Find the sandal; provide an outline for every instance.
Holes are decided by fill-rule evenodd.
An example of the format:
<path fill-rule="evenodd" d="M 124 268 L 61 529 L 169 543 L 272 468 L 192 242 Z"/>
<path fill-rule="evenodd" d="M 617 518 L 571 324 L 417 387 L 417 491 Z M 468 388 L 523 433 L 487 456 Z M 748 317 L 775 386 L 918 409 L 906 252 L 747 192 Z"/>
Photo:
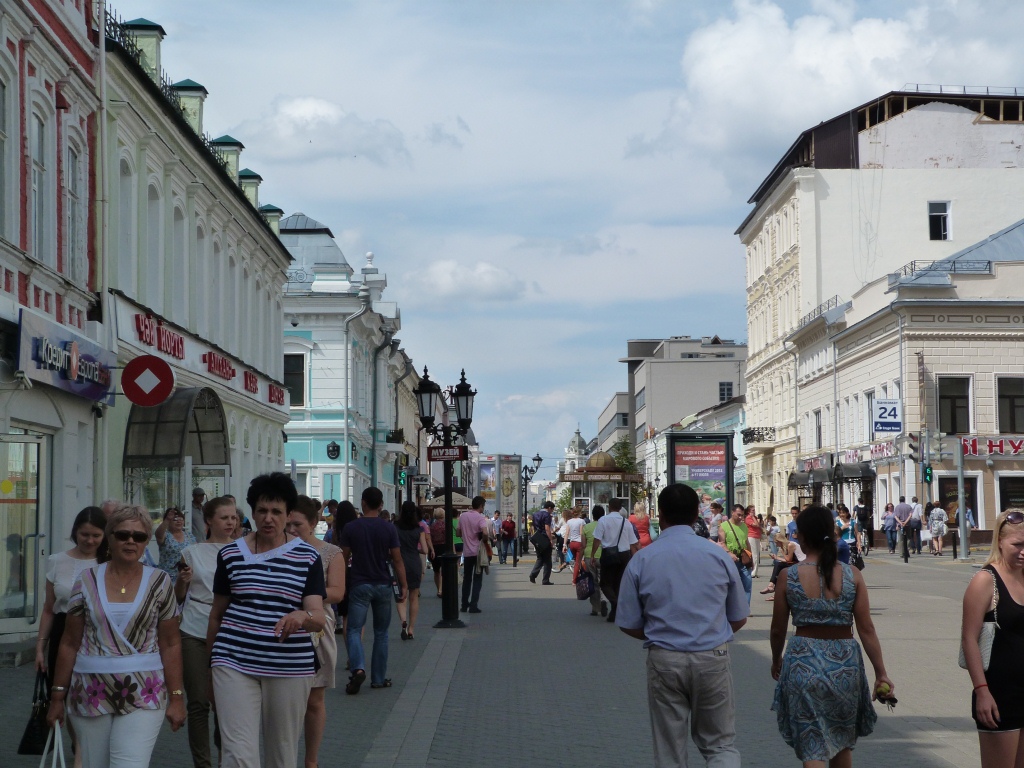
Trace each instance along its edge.
<path fill-rule="evenodd" d="M 770 586 L 765 589 L 760 591 L 759 594 L 770 594 L 774 592 L 774 585 L 768 585 Z"/>
<path fill-rule="evenodd" d="M 382 683 L 378 684 L 374 683 L 371 683 L 371 688 L 373 689 L 388 688 L 392 687 L 392 681 L 389 679 L 385 679 Z"/>
<path fill-rule="evenodd" d="M 766 598 L 766 602 L 774 602 L 774 595 L 772 595 Z"/>
<path fill-rule="evenodd" d="M 352 673 L 348 683 L 345 688 L 346 693 L 349 695 L 353 695 L 358 694 L 360 688 L 366 678 L 365 671 L 360 669 Z"/>
<path fill-rule="evenodd" d="M 406 640 L 410 638 L 410 636 L 407 630 L 407 622 L 404 621 L 402 622 L 401 637 L 402 640 Z"/>

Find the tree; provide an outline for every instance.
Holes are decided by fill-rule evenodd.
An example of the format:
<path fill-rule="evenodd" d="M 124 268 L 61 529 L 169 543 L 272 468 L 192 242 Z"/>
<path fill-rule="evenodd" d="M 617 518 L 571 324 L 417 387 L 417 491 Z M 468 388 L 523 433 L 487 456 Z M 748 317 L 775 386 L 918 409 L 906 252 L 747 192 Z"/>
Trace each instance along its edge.
<path fill-rule="evenodd" d="M 639 474 L 635 450 L 628 436 L 624 434 L 614 445 L 610 452 L 617 468 L 624 473 Z M 630 504 L 631 505 L 646 498 L 646 490 L 641 484 L 632 484 Z"/>
<path fill-rule="evenodd" d="M 556 510 L 564 519 L 565 514 L 573 505 L 573 500 L 572 485 L 570 484 L 561 490 L 556 502 Z"/>

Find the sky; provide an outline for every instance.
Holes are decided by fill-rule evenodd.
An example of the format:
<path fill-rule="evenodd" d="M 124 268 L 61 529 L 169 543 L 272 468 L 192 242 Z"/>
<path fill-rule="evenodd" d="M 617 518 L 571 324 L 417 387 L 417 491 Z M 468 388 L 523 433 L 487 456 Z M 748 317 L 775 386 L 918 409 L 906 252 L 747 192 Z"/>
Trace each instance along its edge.
<path fill-rule="evenodd" d="M 208 88 L 203 127 L 214 137 L 228 132 L 245 145 L 241 163 L 263 176 L 260 199 L 329 225 L 350 264 L 359 269 L 368 250 L 389 281 L 384 299 L 400 302 L 403 345 L 420 371 L 425 364 L 441 385 L 456 384 L 461 368 L 478 391 L 473 428 L 483 451 L 545 457 L 538 479 L 551 479 L 577 424 L 587 439 L 597 435 L 597 417 L 616 391 L 626 391 L 625 340 L 683 335 L 746 339 L 744 251 L 733 233 L 751 208 L 745 202 L 802 130 L 908 83 L 1009 86 L 1024 84 L 1024 49 L 1017 38 L 1024 25 L 1024 4 L 1011 0 L 864 0 L 692 0 L 297 0 L 288 4 L 258 0 L 110 0 L 123 19 L 145 17 L 165 27 L 161 62 L 173 81 L 191 78 Z"/>

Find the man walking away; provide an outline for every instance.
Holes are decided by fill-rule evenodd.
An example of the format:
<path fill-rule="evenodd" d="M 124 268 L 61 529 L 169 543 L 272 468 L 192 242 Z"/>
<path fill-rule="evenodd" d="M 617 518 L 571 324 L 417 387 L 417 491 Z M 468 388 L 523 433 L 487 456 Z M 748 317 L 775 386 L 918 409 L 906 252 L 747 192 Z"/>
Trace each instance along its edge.
<path fill-rule="evenodd" d="M 622 511 L 622 502 L 618 499 L 612 499 L 609 503 L 610 512 L 599 521 L 593 532 L 595 545 L 602 548 L 601 575 L 601 589 L 611 604 L 611 610 L 607 618 L 608 622 L 615 622 L 619 585 L 625 568 L 624 553 L 635 554 L 639 547 L 638 537 Z M 609 547 L 614 550 L 614 554 L 608 551 Z"/>
<path fill-rule="evenodd" d="M 601 573 L 600 564 L 601 548 L 595 545 L 594 532 L 598 522 L 604 515 L 604 508 L 600 505 L 596 505 L 593 510 L 593 521 L 586 524 L 582 532 L 582 568 L 589 572 L 594 580 L 595 588 L 590 598 L 591 608 L 591 616 L 607 616 L 608 603 L 602 599 L 602 591 L 596 586 L 600 584 Z"/>
<path fill-rule="evenodd" d="M 894 513 L 896 520 L 897 530 L 902 537 L 906 538 L 911 533 L 910 522 L 913 511 L 912 506 L 906 503 L 905 496 L 899 496 L 899 502 L 894 509 Z M 908 551 L 911 551 L 911 541 L 907 539 Z"/>
<path fill-rule="evenodd" d="M 717 768 L 740 768 L 740 754 L 735 745 L 735 706 L 728 644 L 746 621 L 750 610 L 738 571 L 727 552 L 716 544 L 695 535 L 691 526 L 698 512 L 699 500 L 694 490 L 680 483 L 667 486 L 658 497 L 661 536 L 631 559 L 620 585 L 617 624 L 624 633 L 643 641 L 647 651 L 647 685 L 654 749 L 654 763 L 657 768 L 685 767 L 688 731 L 707 765 Z"/>
<path fill-rule="evenodd" d="M 909 525 L 911 534 L 910 545 L 910 550 L 919 555 L 922 554 L 921 537 L 923 513 L 923 506 L 918 502 L 918 497 L 914 496 L 912 499 L 912 510 Z"/>
<path fill-rule="evenodd" d="M 387 561 L 392 564 L 400 589 L 399 601 L 404 600 L 408 590 L 397 530 L 391 522 L 382 518 L 383 495 L 380 489 L 371 486 L 363 490 L 361 504 L 363 515 L 345 525 L 337 543 L 342 549 L 345 560 L 351 562 L 348 586 L 348 618 L 346 641 L 351 671 L 346 693 L 352 695 L 357 694 L 366 677 L 362 633 L 369 611 L 373 610 L 373 631 L 374 635 L 371 666 L 371 688 L 391 687 L 391 681 L 386 677 L 388 658 L 388 631 L 392 614 L 392 582 Z"/>
<path fill-rule="evenodd" d="M 540 510 L 532 515 L 533 528 L 534 532 L 531 538 L 537 557 L 536 561 L 529 578 L 532 583 L 536 583 L 537 576 L 543 568 L 543 577 L 542 584 L 551 586 L 552 556 L 554 544 L 554 536 L 552 532 L 552 517 L 551 513 L 555 506 L 553 502 L 547 501 Z"/>
<path fill-rule="evenodd" d="M 485 537 L 489 537 L 493 523 L 483 513 L 485 499 L 481 496 L 475 496 L 472 501 L 472 509 L 460 515 L 456 530 L 463 541 L 463 561 L 464 565 L 461 606 L 462 612 L 481 613 L 478 603 L 482 586 L 483 573 L 482 568 L 486 566 L 486 549 L 483 543 Z"/>
<path fill-rule="evenodd" d="M 864 496 L 859 496 L 858 501 L 853 510 L 860 528 L 863 537 L 861 547 L 863 554 L 868 554 L 873 547 L 874 522 L 872 509 L 866 504 Z"/>

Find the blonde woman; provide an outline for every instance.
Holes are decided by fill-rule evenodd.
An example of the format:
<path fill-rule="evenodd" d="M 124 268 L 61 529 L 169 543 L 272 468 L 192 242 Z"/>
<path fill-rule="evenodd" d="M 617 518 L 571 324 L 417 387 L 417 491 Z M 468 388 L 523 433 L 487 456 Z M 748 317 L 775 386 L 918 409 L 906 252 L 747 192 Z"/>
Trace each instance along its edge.
<path fill-rule="evenodd" d="M 997 518 L 993 533 L 991 552 L 983 569 L 974 575 L 964 595 L 961 642 L 973 688 L 972 713 L 978 728 L 982 768 L 1024 768 L 1024 754 L 1020 738 L 1024 719 L 1024 667 L 1019 662 L 1024 646 L 1024 509 L 1010 508 Z M 998 620 L 988 670 L 983 669 L 979 638 L 983 622 Z"/>
<path fill-rule="evenodd" d="M 643 503 L 637 502 L 634 506 L 633 512 L 628 519 L 634 525 L 637 530 L 639 542 L 639 548 L 642 549 L 651 544 L 652 540 L 650 533 L 650 519 Z"/>

